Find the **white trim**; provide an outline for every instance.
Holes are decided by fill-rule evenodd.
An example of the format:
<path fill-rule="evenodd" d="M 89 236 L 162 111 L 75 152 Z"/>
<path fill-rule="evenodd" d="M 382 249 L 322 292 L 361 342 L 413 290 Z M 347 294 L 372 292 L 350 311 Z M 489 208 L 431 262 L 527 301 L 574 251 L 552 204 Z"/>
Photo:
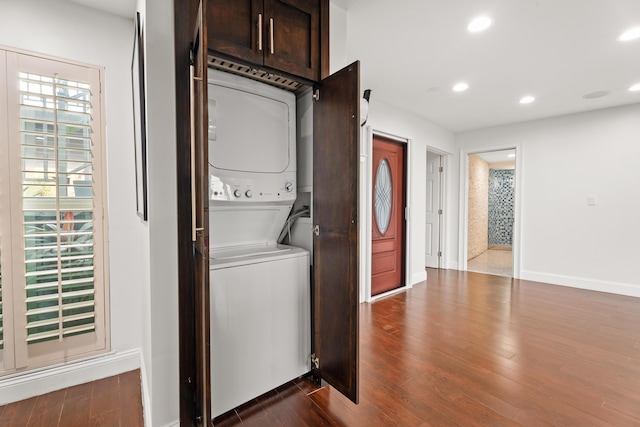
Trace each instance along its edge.
<path fill-rule="evenodd" d="M 427 280 L 427 274 L 426 270 L 413 274 L 411 280 L 412 285 L 414 285 L 422 282 Z"/>
<path fill-rule="evenodd" d="M 0 405 L 22 400 L 69 387 L 105 378 L 140 368 L 141 355 L 140 348 L 117 353 L 110 353 L 97 357 L 41 369 L 21 374 L 14 374 L 0 380 Z"/>
<path fill-rule="evenodd" d="M 467 271 L 468 226 L 468 181 L 469 155 L 483 152 L 507 150 L 516 150 L 515 167 L 515 190 L 514 213 L 513 238 L 512 246 L 513 252 L 513 278 L 521 278 L 521 249 L 522 245 L 521 238 L 522 217 L 523 177 L 523 160 L 524 156 L 523 145 L 520 141 L 512 144 L 504 144 L 496 146 L 468 147 L 460 149 L 460 180 L 459 203 L 460 208 L 459 213 L 459 240 L 458 267 L 460 271 Z"/>
<path fill-rule="evenodd" d="M 148 379 L 148 372 L 144 360 L 144 356 L 141 351 L 139 355 L 140 357 L 141 383 L 142 404 L 143 408 L 144 425 L 149 426 L 153 426 L 152 419 L 151 396 L 150 387 Z"/>
<path fill-rule="evenodd" d="M 521 271 L 521 280 L 525 280 L 581 289 L 603 292 L 640 298 L 640 286 L 632 284 L 596 280 L 585 278 L 530 271 Z"/>
<path fill-rule="evenodd" d="M 367 302 L 369 303 L 374 302 L 380 299 L 408 290 L 409 288 L 405 286 L 403 286 L 374 296 L 371 296 Z"/>

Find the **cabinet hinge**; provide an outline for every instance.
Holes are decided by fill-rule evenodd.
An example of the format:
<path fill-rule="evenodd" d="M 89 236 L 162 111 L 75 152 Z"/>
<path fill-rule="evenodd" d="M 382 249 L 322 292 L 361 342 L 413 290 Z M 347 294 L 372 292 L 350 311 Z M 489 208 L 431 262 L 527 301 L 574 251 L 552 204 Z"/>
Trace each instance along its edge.
<path fill-rule="evenodd" d="M 314 353 L 311 354 L 311 359 L 312 369 L 319 369 L 319 358 L 315 356 L 317 355 Z"/>
<path fill-rule="evenodd" d="M 320 100 L 320 93 L 319 89 L 316 89 L 313 94 L 312 97 L 315 102 L 316 102 Z"/>

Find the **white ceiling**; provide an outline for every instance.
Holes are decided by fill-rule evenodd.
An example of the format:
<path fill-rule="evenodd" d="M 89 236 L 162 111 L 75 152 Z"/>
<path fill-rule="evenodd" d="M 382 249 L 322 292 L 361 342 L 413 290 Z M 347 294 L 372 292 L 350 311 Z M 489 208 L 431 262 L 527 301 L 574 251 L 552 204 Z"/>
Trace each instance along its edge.
<path fill-rule="evenodd" d="M 362 62 L 362 88 L 372 88 L 372 97 L 418 115 L 455 132 L 639 102 L 640 92 L 628 92 L 630 85 L 640 82 L 640 39 L 622 44 L 616 38 L 626 29 L 640 25 L 640 0 L 397 0 L 331 0 L 348 11 L 348 57 Z M 68 0 L 128 18 L 133 18 L 138 0 Z M 466 29 L 468 22 L 480 13 L 493 17 L 493 25 L 483 33 L 471 34 Z M 450 89 L 457 81 L 466 81 L 471 86 L 466 92 L 454 93 Z M 518 99 L 527 93 L 537 97 L 533 104 L 519 105 Z M 608 96 L 587 100 L 583 96 L 597 91 L 610 91 Z"/>
<path fill-rule="evenodd" d="M 515 155 L 515 150 L 500 150 L 498 151 L 494 151 L 475 153 L 489 164 L 495 163 L 510 162 L 515 162 L 515 157 L 509 157 L 509 155 Z"/>
<path fill-rule="evenodd" d="M 107 12 L 112 14 L 131 19 L 135 16 L 137 0 L 68 0 L 68 1 Z"/>
<path fill-rule="evenodd" d="M 350 60 L 360 59 L 362 66 L 362 87 L 373 89 L 371 97 L 414 113 L 455 132 L 639 102 L 640 92 L 627 91 L 631 84 L 640 83 L 640 39 L 625 43 L 616 40 L 625 29 L 640 25 L 640 0 L 401 0 L 392 2 L 387 0 L 346 0 L 348 19 L 347 53 Z M 493 17 L 493 25 L 483 33 L 471 34 L 465 29 L 470 20 L 481 13 Z M 466 81 L 471 86 L 466 92 L 455 93 L 450 90 L 457 81 Z M 603 90 L 612 92 L 606 97 L 584 100 L 583 95 Z M 521 105 L 517 101 L 527 93 L 537 97 L 533 104 Z"/>

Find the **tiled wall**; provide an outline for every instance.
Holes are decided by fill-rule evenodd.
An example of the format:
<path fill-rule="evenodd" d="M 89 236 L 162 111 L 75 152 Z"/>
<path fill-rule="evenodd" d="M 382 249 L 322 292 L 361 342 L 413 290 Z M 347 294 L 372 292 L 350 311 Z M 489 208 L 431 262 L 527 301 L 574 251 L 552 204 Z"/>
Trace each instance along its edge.
<path fill-rule="evenodd" d="M 499 245 L 500 246 L 512 246 L 513 229 L 514 207 L 514 169 L 509 170 L 489 169 L 489 176 L 488 215 L 488 242 L 489 246 Z"/>
<path fill-rule="evenodd" d="M 488 246 L 487 223 L 488 225 L 488 198 L 489 164 L 477 155 L 469 155 L 469 162 L 468 218 L 468 234 L 467 259 L 472 259 L 487 250 Z"/>

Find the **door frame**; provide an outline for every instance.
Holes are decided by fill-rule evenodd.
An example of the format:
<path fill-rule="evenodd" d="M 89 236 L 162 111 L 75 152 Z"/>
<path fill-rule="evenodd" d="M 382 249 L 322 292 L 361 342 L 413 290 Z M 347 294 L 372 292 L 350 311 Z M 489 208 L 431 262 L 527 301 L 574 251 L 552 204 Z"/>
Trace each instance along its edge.
<path fill-rule="evenodd" d="M 371 302 L 383 297 L 412 288 L 411 272 L 412 246 L 411 208 L 409 196 L 412 190 L 411 167 L 412 140 L 379 130 L 367 125 L 362 130 L 360 157 L 360 210 L 361 214 L 360 223 L 364 225 L 359 230 L 360 247 L 361 251 L 360 256 L 361 261 L 360 270 L 360 302 Z M 404 284 L 400 287 L 375 296 L 371 295 L 372 232 L 373 216 L 372 208 L 373 198 L 373 167 L 372 163 L 373 151 L 373 137 L 375 135 L 405 144 L 405 166 L 404 170 L 405 194 L 405 208 L 409 215 L 405 219 L 404 244 Z"/>
<path fill-rule="evenodd" d="M 467 271 L 468 227 L 468 195 L 469 187 L 468 183 L 469 169 L 469 155 L 492 151 L 515 150 L 516 155 L 515 162 L 514 221 L 513 230 L 512 253 L 513 266 L 512 267 L 512 277 L 518 280 L 521 276 L 520 272 L 521 264 L 521 243 L 522 211 L 521 206 L 523 182 L 523 168 L 524 158 L 523 145 L 520 141 L 519 143 L 485 146 L 477 146 L 461 148 L 459 156 L 460 160 L 460 195 L 459 204 L 460 208 L 459 213 L 459 240 L 458 269 L 462 271 Z"/>

